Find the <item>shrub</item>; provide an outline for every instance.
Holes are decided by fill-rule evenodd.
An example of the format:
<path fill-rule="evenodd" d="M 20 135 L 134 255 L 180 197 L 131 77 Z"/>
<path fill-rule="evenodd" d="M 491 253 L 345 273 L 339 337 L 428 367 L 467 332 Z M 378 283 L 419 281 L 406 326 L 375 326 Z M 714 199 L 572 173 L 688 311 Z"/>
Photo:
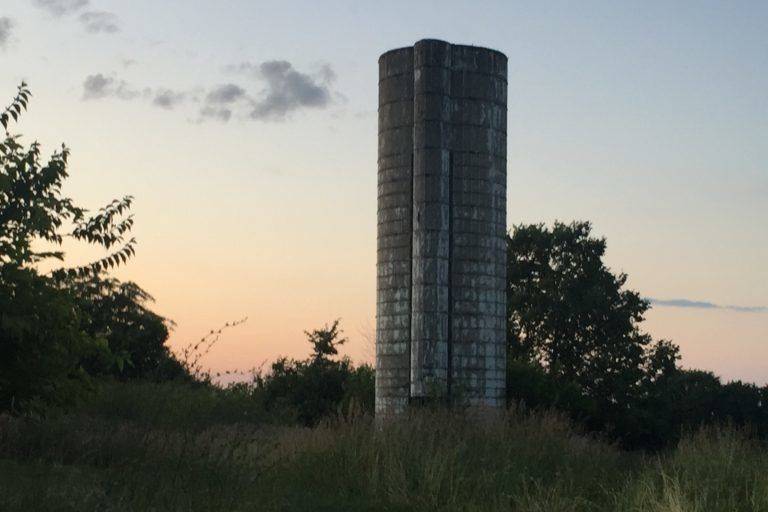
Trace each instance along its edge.
<path fill-rule="evenodd" d="M 77 399 L 90 385 L 90 380 L 81 363 L 85 357 L 96 359 L 107 357 L 106 345 L 103 339 L 93 338 L 83 331 L 83 317 L 76 306 L 75 300 L 68 291 L 59 289 L 47 278 L 39 275 L 31 269 L 21 269 L 10 266 L 0 266 L 0 409 L 21 410 L 28 409 L 37 402 L 56 404 L 67 404 Z"/>
<path fill-rule="evenodd" d="M 368 366 L 354 367 L 350 359 L 345 357 L 340 360 L 331 359 L 338 353 L 337 347 L 347 341 L 342 335 L 338 319 L 329 326 L 306 333 L 313 350 L 312 354 L 307 360 L 297 360 L 281 358 L 271 365 L 271 371 L 264 375 L 255 375 L 254 384 L 258 392 L 262 394 L 265 406 L 268 411 L 286 416 L 292 416 L 305 425 L 316 425 L 321 419 L 337 414 L 367 412 L 373 412 L 374 390 L 373 369 Z"/>

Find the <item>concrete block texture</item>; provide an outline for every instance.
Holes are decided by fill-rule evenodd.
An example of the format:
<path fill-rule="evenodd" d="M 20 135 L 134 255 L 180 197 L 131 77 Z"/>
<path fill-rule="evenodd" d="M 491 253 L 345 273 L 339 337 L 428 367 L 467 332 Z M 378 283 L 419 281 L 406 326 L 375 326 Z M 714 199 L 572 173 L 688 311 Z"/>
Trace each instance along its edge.
<path fill-rule="evenodd" d="M 408 404 L 410 395 L 411 321 L 412 212 L 413 208 L 413 48 L 405 48 L 385 53 L 379 60 L 379 115 L 377 277 L 376 364 L 375 406 L 378 415 L 403 411 Z"/>
<path fill-rule="evenodd" d="M 470 46 L 454 45 L 439 40 L 423 40 L 410 47 L 388 51 L 379 58 L 379 108 L 376 411 L 381 417 L 403 411 L 410 402 L 438 399 L 471 406 L 503 406 L 505 402 L 506 333 L 506 136 L 507 58 L 498 51 Z"/>

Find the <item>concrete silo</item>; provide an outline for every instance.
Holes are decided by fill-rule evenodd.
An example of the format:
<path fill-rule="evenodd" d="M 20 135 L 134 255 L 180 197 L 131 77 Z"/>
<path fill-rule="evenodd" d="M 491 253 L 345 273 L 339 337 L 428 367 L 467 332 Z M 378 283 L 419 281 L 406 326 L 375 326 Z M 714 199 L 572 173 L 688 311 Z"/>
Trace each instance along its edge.
<path fill-rule="evenodd" d="M 411 47 L 388 51 L 379 58 L 379 108 L 376 410 L 379 416 L 402 411 L 409 403 L 435 399 L 475 406 L 501 406 L 505 403 L 506 231 L 506 130 L 507 58 L 494 50 L 424 39 Z"/>

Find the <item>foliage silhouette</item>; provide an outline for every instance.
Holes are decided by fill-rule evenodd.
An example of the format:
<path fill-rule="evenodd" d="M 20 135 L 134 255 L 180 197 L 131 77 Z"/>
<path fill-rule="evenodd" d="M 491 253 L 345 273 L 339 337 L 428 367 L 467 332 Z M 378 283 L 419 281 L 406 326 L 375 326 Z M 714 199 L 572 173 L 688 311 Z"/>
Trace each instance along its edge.
<path fill-rule="evenodd" d="M 207 398 L 209 411 L 227 410 L 234 421 L 249 415 L 315 425 L 329 417 L 374 411 L 374 370 L 368 365 L 355 366 L 348 357 L 338 358 L 338 347 L 346 342 L 339 321 L 305 333 L 313 351 L 307 359 L 278 358 L 266 373 L 256 372 L 252 382 L 218 387 L 200 361 L 219 340 L 223 331 L 245 321 L 231 322 L 185 347 L 177 359 L 165 345 L 172 323 L 151 310 L 152 297 L 136 284 L 109 278 L 108 271 L 127 262 L 135 253 L 131 195 L 115 200 L 91 215 L 61 191 L 68 173 L 69 149 L 64 146 L 44 161 L 38 142 L 25 147 L 8 129 L 28 107 L 31 94 L 23 82 L 11 103 L 0 115 L 0 122 L 7 134 L 0 144 L 0 410 L 25 411 L 73 403 L 94 387 L 93 375 L 118 380 L 178 380 L 179 385 L 191 384 Z M 706 425 L 729 423 L 749 427 L 754 434 L 768 437 L 768 388 L 736 381 L 724 384 L 710 372 L 679 369 L 679 348 L 668 340 L 655 340 L 639 328 L 650 305 L 637 292 L 626 289 L 627 274 L 612 272 L 603 262 L 607 241 L 593 236 L 589 222 L 557 223 L 550 229 L 541 224 L 516 226 L 508 239 L 508 399 L 534 409 L 554 408 L 565 412 L 591 430 L 602 432 L 633 448 L 658 448 L 676 442 L 684 432 Z M 81 241 L 104 248 L 105 256 L 84 266 L 66 267 L 62 246 L 65 240 Z M 62 261 L 62 266 L 44 274 L 37 269 L 46 260 Z M 220 410 L 217 400 L 229 405 Z"/>
<path fill-rule="evenodd" d="M 247 321 L 247 317 L 237 321 L 228 322 L 217 330 L 212 330 L 197 341 L 187 344 L 182 350 L 178 359 L 184 372 L 189 378 L 198 383 L 212 384 L 212 377 L 209 371 L 203 365 L 202 360 L 220 340 L 224 331 L 242 324 Z"/>
<path fill-rule="evenodd" d="M 154 301 L 153 297 L 135 283 L 120 281 L 100 273 L 67 280 L 66 285 L 76 298 L 79 308 L 86 317 L 85 330 L 89 335 L 105 339 L 112 356 L 107 362 L 90 359 L 83 362 L 85 369 L 92 375 L 108 375 L 121 380 L 142 379 L 157 381 L 190 378 L 189 373 L 182 363 L 171 352 L 166 344 L 173 322 L 150 310 L 149 305 Z"/>
<path fill-rule="evenodd" d="M 373 369 L 368 364 L 355 367 L 347 356 L 338 361 L 330 358 L 338 354 L 337 347 L 347 341 L 342 335 L 338 319 L 331 324 L 305 333 L 313 349 L 312 355 L 306 360 L 297 360 L 281 357 L 271 365 L 270 373 L 262 374 L 257 373 L 254 377 L 255 390 L 262 395 L 267 410 L 289 417 L 293 417 L 302 424 L 310 426 L 316 424 L 324 418 L 338 414 L 350 414 L 373 411 L 374 379 Z"/>
<path fill-rule="evenodd" d="M 108 339 L 103 334 L 87 330 L 89 321 L 68 283 L 73 278 L 90 276 L 125 263 L 135 252 L 135 239 L 126 239 L 133 225 L 132 216 L 125 217 L 131 206 L 132 196 L 116 200 L 92 215 L 61 192 L 68 173 L 67 163 L 69 151 L 64 145 L 44 162 L 37 141 L 26 148 L 20 143 L 20 136 L 10 134 L 9 126 L 27 108 L 30 95 L 27 85 L 22 83 L 15 98 L 0 116 L 0 123 L 7 132 L 0 145 L 0 332 L 0 410 L 33 408 L 35 404 L 72 402 L 90 386 L 90 380 L 84 364 L 86 360 L 110 363 L 116 356 L 109 350 Z M 56 269 L 46 275 L 38 272 L 38 264 L 49 259 L 63 261 L 65 254 L 60 248 L 65 239 L 77 240 L 103 247 L 108 253 L 102 258 L 84 266 Z"/>
<path fill-rule="evenodd" d="M 84 329 L 84 319 L 82 313 L 77 309 L 75 299 L 68 290 L 59 289 L 47 278 L 39 276 L 34 270 L 3 264 L 0 268 L 0 410 L 24 411 L 29 409 L 38 411 L 46 404 L 68 405 L 76 401 L 91 388 L 91 380 L 80 362 L 86 358 L 105 360 L 110 356 L 104 339 L 88 335 Z"/>
<path fill-rule="evenodd" d="M 557 378 L 577 383 L 587 395 L 606 403 L 626 402 L 645 379 L 654 379 L 674 366 L 675 353 L 665 342 L 655 343 L 649 335 L 640 331 L 639 325 L 650 304 L 636 292 L 624 289 L 626 274 L 614 274 L 602 262 L 607 242 L 591 236 L 591 226 L 588 222 L 558 223 L 551 230 L 541 225 L 517 226 L 508 240 L 508 307 L 509 317 L 508 340 L 511 359 L 522 359 L 538 365 Z"/>
<path fill-rule="evenodd" d="M 768 435 L 767 388 L 735 382 L 724 385 L 712 373 L 678 369 L 679 347 L 667 340 L 654 340 L 639 328 L 650 305 L 637 292 L 625 289 L 627 274 L 614 274 L 603 262 L 606 240 L 592 236 L 590 222 L 559 223 L 550 229 L 541 224 L 516 226 L 508 239 L 508 398 L 534 408 L 555 408 L 565 412 L 591 430 L 603 432 L 628 447 L 654 449 L 676 443 L 682 433 L 713 424 L 749 425 L 756 434 Z"/>

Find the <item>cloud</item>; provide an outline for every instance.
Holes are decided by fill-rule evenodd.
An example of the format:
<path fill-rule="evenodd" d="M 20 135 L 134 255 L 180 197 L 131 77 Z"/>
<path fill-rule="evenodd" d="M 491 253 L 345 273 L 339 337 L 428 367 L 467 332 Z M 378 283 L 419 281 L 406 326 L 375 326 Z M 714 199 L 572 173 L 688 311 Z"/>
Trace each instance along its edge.
<path fill-rule="evenodd" d="M 115 78 L 106 76 L 100 73 L 87 76 L 83 84 L 83 100 L 89 100 L 100 99 L 108 97 L 115 97 L 125 100 L 129 100 L 137 98 L 141 96 L 147 96 L 151 95 L 151 89 L 147 88 L 140 90 L 132 86 L 123 80 L 116 80 Z"/>
<path fill-rule="evenodd" d="M 33 0 L 36 6 L 47 11 L 53 16 L 60 17 L 74 13 L 88 6 L 89 4 L 89 0 Z"/>
<path fill-rule="evenodd" d="M 266 81 L 267 88 L 262 93 L 262 97 L 254 103 L 250 115 L 252 119 L 275 120 L 282 120 L 292 112 L 302 108 L 324 108 L 332 102 L 332 96 L 329 87 L 335 76 L 330 66 L 325 67 L 318 78 L 299 72 L 288 61 L 275 61 L 263 62 L 259 67 L 259 76 Z"/>
<path fill-rule="evenodd" d="M 225 122 L 229 121 L 232 116 L 232 110 L 226 107 L 206 106 L 200 110 L 200 114 L 202 118 L 213 119 Z"/>
<path fill-rule="evenodd" d="M 330 65 L 326 63 L 322 65 L 318 74 L 318 75 L 323 82 L 327 84 L 330 84 L 335 81 L 337 76 L 335 72 Z"/>
<path fill-rule="evenodd" d="M 693 308 L 691 309 L 707 309 L 726 310 L 738 312 L 755 313 L 761 313 L 768 312 L 768 307 L 761 306 L 753 307 L 726 305 L 719 305 L 714 303 L 703 301 L 696 301 L 685 299 L 670 299 L 666 300 L 662 299 L 650 298 L 648 300 L 654 305 L 664 307 Z"/>
<path fill-rule="evenodd" d="M 86 31 L 93 34 L 104 33 L 115 33 L 120 31 L 118 16 L 110 12 L 97 10 L 85 10 L 91 6 L 90 0 L 33 0 L 36 6 L 46 11 L 53 16 L 59 18 L 81 12 L 78 19 Z"/>
<path fill-rule="evenodd" d="M 325 108 L 342 96 L 331 89 L 331 85 L 335 80 L 335 73 L 329 64 L 324 65 L 314 74 L 303 73 L 296 70 L 291 63 L 283 60 L 274 60 L 258 64 L 244 63 L 235 67 L 229 66 L 228 70 L 243 73 L 263 84 L 263 89 L 255 96 L 246 86 L 231 82 L 219 84 L 207 90 L 198 88 L 175 90 L 164 88 L 136 88 L 122 80 L 99 73 L 87 76 L 83 84 L 83 100 L 90 100 L 114 97 L 127 100 L 140 97 L 151 101 L 151 105 L 171 111 L 182 103 L 192 102 L 199 104 L 199 121 L 212 120 L 227 122 L 234 117 L 266 121 L 277 121 L 286 119 L 293 112 L 307 108 Z"/>
<path fill-rule="evenodd" d="M 244 89 L 236 84 L 228 83 L 216 87 L 208 93 L 205 99 L 206 103 L 211 104 L 230 104 L 245 97 L 246 93 Z"/>
<path fill-rule="evenodd" d="M 115 33 L 120 30 L 117 16 L 112 13 L 104 11 L 90 11 L 80 14 L 79 19 L 88 33 Z"/>
<path fill-rule="evenodd" d="M 236 104 L 247 102 L 248 98 L 246 91 L 241 87 L 232 83 L 227 83 L 215 87 L 207 93 L 204 100 L 204 104 L 200 111 L 201 118 L 206 119 L 212 119 L 224 122 L 229 121 L 233 114 L 233 108 L 240 105 Z"/>
<path fill-rule="evenodd" d="M 14 22 L 10 18 L 6 17 L 0 17 L 0 49 L 5 48 L 9 42 L 12 30 L 14 26 Z"/>
<path fill-rule="evenodd" d="M 132 85 L 124 80 L 118 79 L 112 76 L 108 76 L 101 73 L 96 73 L 86 77 L 83 83 L 82 100 L 96 100 L 108 98 L 115 98 L 123 100 L 151 100 L 151 105 L 168 110 L 173 109 L 187 100 L 188 93 L 167 88 L 153 89 L 149 87 L 140 88 Z"/>
<path fill-rule="evenodd" d="M 83 99 L 96 99 L 103 98 L 110 95 L 110 89 L 115 79 L 106 77 L 100 73 L 98 74 L 86 76 L 83 86 Z"/>
<path fill-rule="evenodd" d="M 337 75 L 330 65 L 324 63 L 317 72 L 312 74 L 300 72 L 289 62 L 284 60 L 272 60 L 257 64 L 249 62 L 228 66 L 227 71 L 245 74 L 264 83 L 266 87 L 251 101 L 249 117 L 255 120 L 278 121 L 284 120 L 292 113 L 304 108 L 326 108 L 342 95 L 333 91 L 331 87 Z"/>
<path fill-rule="evenodd" d="M 186 93 L 171 90 L 169 89 L 161 89 L 156 92 L 152 101 L 153 105 L 170 110 L 183 103 L 186 97 Z"/>

